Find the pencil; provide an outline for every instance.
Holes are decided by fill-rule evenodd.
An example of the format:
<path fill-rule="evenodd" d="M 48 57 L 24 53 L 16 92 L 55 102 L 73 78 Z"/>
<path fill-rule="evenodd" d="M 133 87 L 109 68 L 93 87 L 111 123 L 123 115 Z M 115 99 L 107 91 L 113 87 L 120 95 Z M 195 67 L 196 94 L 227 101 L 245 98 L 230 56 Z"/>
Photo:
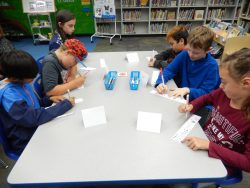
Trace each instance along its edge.
<path fill-rule="evenodd" d="M 188 106 L 189 102 L 189 94 L 187 94 L 186 99 L 186 103 Z M 188 118 L 188 112 L 186 110 L 186 118 Z"/>
<path fill-rule="evenodd" d="M 68 97 L 70 100 L 70 90 L 68 88 L 67 93 L 68 93 Z"/>

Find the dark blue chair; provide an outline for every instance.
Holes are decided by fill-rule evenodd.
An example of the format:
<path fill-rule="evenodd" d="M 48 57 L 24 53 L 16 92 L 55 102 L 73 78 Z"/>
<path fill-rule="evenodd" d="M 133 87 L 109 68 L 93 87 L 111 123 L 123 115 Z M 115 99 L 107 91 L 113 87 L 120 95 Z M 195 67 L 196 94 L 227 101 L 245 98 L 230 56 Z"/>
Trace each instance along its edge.
<path fill-rule="evenodd" d="M 242 180 L 242 172 L 241 170 L 237 170 L 233 175 L 229 176 L 227 176 L 224 180 L 216 182 L 215 181 L 216 188 L 221 188 L 221 186 L 225 186 L 232 185 L 238 183 L 240 183 Z M 198 183 L 193 183 L 192 186 L 192 188 L 198 188 Z"/>
<path fill-rule="evenodd" d="M 39 100 L 43 97 L 42 86 L 41 74 L 39 73 L 41 73 L 42 65 L 42 61 L 44 57 L 45 56 L 38 58 L 36 62 L 36 63 L 38 67 L 38 73 L 36 77 L 33 81 L 32 84 L 34 92 L 38 98 Z"/>
<path fill-rule="evenodd" d="M 4 152 L 5 152 L 6 156 L 7 156 L 11 159 L 13 160 L 17 160 L 19 157 L 19 155 L 12 150 L 8 142 L 5 134 L 3 129 L 1 119 L 0 120 L 0 143 L 2 144 Z"/>

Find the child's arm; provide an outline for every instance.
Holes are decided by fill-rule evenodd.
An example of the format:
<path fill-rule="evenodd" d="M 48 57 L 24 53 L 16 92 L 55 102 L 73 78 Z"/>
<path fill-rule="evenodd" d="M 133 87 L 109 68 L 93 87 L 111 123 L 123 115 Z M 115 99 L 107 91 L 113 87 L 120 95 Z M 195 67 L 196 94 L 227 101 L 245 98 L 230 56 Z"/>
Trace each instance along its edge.
<path fill-rule="evenodd" d="M 231 167 L 238 168 L 245 171 L 250 172 L 250 133 L 249 131 L 247 136 L 246 134 L 245 145 L 245 151 L 244 151 L 241 153 L 237 152 L 232 150 L 216 144 L 212 142 L 211 141 L 209 145 L 208 154 L 209 156 L 214 158 L 221 159 L 223 163 Z"/>
<path fill-rule="evenodd" d="M 179 64 L 184 61 L 185 61 L 186 57 L 186 53 L 188 52 L 183 51 L 185 52 L 182 52 L 176 56 L 174 60 L 166 67 L 163 70 L 163 74 L 165 83 L 169 80 L 173 78 L 177 73 L 179 68 Z M 162 81 L 161 75 L 159 75 L 155 85 L 156 88 L 160 83 L 161 85 Z"/>
<path fill-rule="evenodd" d="M 155 61 L 153 66 L 156 68 L 162 68 L 166 67 L 169 62 L 167 61 L 172 55 L 173 57 L 172 53 L 173 55 L 173 51 L 170 47 L 170 49 L 168 49 L 164 51 L 159 54 L 155 55 Z"/>
<path fill-rule="evenodd" d="M 74 80 L 77 74 L 77 66 L 73 66 L 70 70 L 68 70 L 66 81 L 66 82 L 70 82 L 70 81 Z"/>
<path fill-rule="evenodd" d="M 31 106 L 28 106 L 26 102 L 22 100 L 20 101 L 16 101 L 7 112 L 11 118 L 15 120 L 16 122 L 24 127 L 36 127 L 53 119 L 54 118 L 63 114 L 67 111 L 72 108 L 72 102 L 66 99 L 65 100 L 58 103 L 56 105 L 46 109 L 45 108 L 41 108 L 35 109 Z"/>

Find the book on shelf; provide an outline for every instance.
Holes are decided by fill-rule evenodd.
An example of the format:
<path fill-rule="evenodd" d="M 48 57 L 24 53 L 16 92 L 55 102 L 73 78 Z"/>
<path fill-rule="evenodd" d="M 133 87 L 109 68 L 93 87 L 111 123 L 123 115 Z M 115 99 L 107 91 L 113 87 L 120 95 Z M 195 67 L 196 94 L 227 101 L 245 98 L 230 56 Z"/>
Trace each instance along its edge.
<path fill-rule="evenodd" d="M 241 32 L 240 28 L 236 27 L 231 27 L 233 26 L 229 27 L 227 32 L 228 32 L 227 38 L 230 38 L 239 36 L 240 32 Z"/>
<path fill-rule="evenodd" d="M 169 20 L 177 18 L 176 17 L 176 12 L 174 11 L 168 11 L 167 16 L 168 21 Z"/>
<path fill-rule="evenodd" d="M 203 20 L 204 10 L 195 10 L 194 16 L 194 20 Z"/>
<path fill-rule="evenodd" d="M 177 1 L 175 0 L 171 0 L 170 5 L 170 6 L 175 7 L 173 6 L 177 6 Z"/>

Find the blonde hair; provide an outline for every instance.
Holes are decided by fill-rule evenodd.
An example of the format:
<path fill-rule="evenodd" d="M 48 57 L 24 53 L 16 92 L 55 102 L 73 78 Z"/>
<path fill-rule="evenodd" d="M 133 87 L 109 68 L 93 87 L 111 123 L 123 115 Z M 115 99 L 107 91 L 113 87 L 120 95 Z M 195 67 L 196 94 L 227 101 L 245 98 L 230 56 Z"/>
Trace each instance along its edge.
<path fill-rule="evenodd" d="M 220 67 L 226 68 L 228 70 L 229 74 L 234 80 L 239 81 L 244 77 L 246 76 L 250 76 L 250 49 L 246 48 L 244 48 L 240 50 L 233 53 L 233 54 L 226 56 L 224 60 L 221 62 Z M 242 108 L 242 109 L 246 114 L 247 119 L 250 120 L 250 95 L 244 102 Z"/>
<path fill-rule="evenodd" d="M 215 35 L 213 31 L 208 28 L 204 26 L 199 26 L 195 28 L 189 33 L 189 35 L 187 41 L 190 46 L 194 48 L 204 49 L 202 50 L 207 51 L 209 50 L 211 46 Z"/>

